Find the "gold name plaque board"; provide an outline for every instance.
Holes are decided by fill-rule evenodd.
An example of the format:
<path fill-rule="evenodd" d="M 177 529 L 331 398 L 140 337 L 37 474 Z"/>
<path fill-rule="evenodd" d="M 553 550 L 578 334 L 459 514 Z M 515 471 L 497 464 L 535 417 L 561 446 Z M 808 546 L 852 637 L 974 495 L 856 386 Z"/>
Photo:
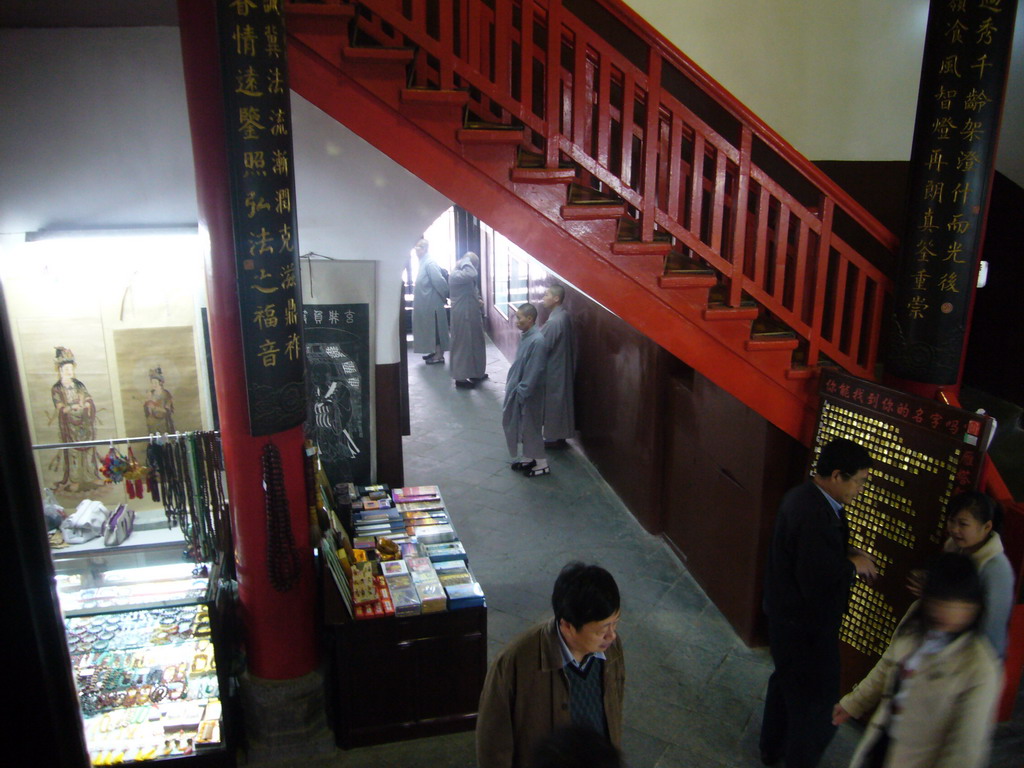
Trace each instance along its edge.
<path fill-rule="evenodd" d="M 844 650 L 844 678 L 852 665 L 865 673 L 887 646 L 895 627 L 913 600 L 905 585 L 910 570 L 923 567 L 940 551 L 945 537 L 945 506 L 952 495 L 976 487 L 994 423 L 990 418 L 888 388 L 844 374 L 826 371 L 821 376 L 819 412 L 814 442 L 814 463 L 823 445 L 840 436 L 862 444 L 871 454 L 874 463 L 869 481 L 860 495 L 845 509 L 852 544 L 875 556 L 881 576 L 873 587 L 857 581 L 851 593 L 850 604 L 842 623 L 841 641 L 860 655 L 859 661 Z"/>

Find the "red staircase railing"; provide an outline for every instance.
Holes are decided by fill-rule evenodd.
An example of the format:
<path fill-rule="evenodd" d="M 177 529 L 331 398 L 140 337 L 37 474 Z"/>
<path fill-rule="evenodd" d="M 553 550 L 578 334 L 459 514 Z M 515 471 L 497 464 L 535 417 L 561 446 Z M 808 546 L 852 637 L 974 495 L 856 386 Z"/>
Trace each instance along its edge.
<path fill-rule="evenodd" d="M 824 355 L 859 377 L 874 378 L 884 305 L 891 284 L 886 274 L 898 243 L 896 237 L 813 165 L 628 8 L 614 0 L 362 0 L 355 17 L 354 43 L 412 48 L 417 51 L 409 84 L 422 88 L 469 91 L 472 119 L 524 128 L 529 145 L 543 154 L 549 169 L 571 160 L 589 185 L 624 200 L 644 242 L 670 234 L 678 251 L 715 269 L 721 277 L 728 307 L 751 299 L 803 339 L 804 364 L 811 369 Z M 570 7 L 590 16 L 593 27 L 573 13 Z"/>

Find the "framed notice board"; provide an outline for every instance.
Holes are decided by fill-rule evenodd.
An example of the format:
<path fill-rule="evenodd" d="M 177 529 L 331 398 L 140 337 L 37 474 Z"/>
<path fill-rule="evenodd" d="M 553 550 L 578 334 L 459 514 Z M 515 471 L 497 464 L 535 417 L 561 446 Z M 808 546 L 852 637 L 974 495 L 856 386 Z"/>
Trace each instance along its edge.
<path fill-rule="evenodd" d="M 821 378 L 819 415 L 815 432 L 812 471 L 821 447 L 837 437 L 852 439 L 867 448 L 874 461 L 870 479 L 861 494 L 845 510 L 850 531 L 850 543 L 872 554 L 878 561 L 880 577 L 873 587 L 856 580 L 840 633 L 844 691 L 864 677 L 887 646 L 894 629 L 914 599 L 905 586 L 909 571 L 926 566 L 940 552 L 945 538 L 945 507 L 952 495 L 976 488 L 987 448 L 996 425 L 991 418 L 877 385 L 842 373 L 824 371 Z"/>

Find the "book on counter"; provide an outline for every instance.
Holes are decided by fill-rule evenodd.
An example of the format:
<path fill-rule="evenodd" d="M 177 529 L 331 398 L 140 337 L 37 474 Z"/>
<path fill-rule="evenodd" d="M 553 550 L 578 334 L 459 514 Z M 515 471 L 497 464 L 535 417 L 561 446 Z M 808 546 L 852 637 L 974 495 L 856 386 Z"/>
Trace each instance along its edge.
<path fill-rule="evenodd" d="M 425 614 L 447 610 L 447 605 L 448 601 L 446 592 L 435 575 L 432 579 L 414 580 L 414 584 L 421 602 L 421 612 Z"/>
<path fill-rule="evenodd" d="M 441 562 L 435 564 L 435 571 L 439 579 L 444 586 L 471 583 L 475 580 L 464 561 L 457 560 Z"/>
<path fill-rule="evenodd" d="M 448 610 L 457 610 L 465 608 L 483 606 L 485 605 L 485 597 L 482 589 L 478 582 L 473 581 L 462 584 L 455 584 L 444 587 L 448 597 Z"/>
<path fill-rule="evenodd" d="M 434 564 L 451 561 L 459 561 L 468 562 L 468 557 L 462 542 L 458 540 L 434 544 L 426 544 L 420 545 L 424 553 Z"/>
<path fill-rule="evenodd" d="M 414 539 L 408 539 L 398 544 L 400 549 L 403 560 L 412 557 L 421 557 L 426 555 L 424 546 Z"/>
<path fill-rule="evenodd" d="M 417 512 L 444 511 L 445 507 L 441 499 L 434 500 L 411 502 L 398 502 L 395 506 L 395 510 L 402 513 Z"/>
<path fill-rule="evenodd" d="M 381 562 L 380 567 L 382 576 L 386 578 L 390 576 L 409 573 L 409 569 L 407 561 L 403 559 Z"/>
<path fill-rule="evenodd" d="M 384 576 L 388 588 L 390 592 L 395 611 L 395 616 L 399 617 L 420 614 L 422 606 L 420 597 L 411 577 L 407 572 Z"/>
<path fill-rule="evenodd" d="M 431 501 L 440 499 L 440 491 L 438 486 L 434 485 L 427 486 L 412 486 L 393 489 L 392 494 L 395 503 L 423 501 Z"/>
<path fill-rule="evenodd" d="M 358 562 L 352 565 L 353 578 L 352 591 L 353 605 L 358 605 L 371 602 L 377 599 L 377 594 L 374 584 L 374 566 L 372 562 Z"/>
<path fill-rule="evenodd" d="M 412 535 L 422 544 L 433 544 L 453 541 L 457 539 L 454 529 L 450 524 L 440 524 L 436 525 L 418 525 L 413 527 Z"/>

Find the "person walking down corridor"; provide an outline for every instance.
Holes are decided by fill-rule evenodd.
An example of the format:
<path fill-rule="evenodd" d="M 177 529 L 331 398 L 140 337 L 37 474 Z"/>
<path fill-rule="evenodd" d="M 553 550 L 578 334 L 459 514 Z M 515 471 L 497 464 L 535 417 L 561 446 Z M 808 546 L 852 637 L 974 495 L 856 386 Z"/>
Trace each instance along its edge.
<path fill-rule="evenodd" d="M 483 686 L 476 728 L 477 768 L 528 768 L 534 764 L 551 765 L 551 761 L 535 763 L 533 758 L 546 751 L 550 759 L 550 739 L 559 740 L 558 732 L 568 728 L 583 729 L 595 745 L 589 768 L 600 766 L 599 755 L 621 750 L 625 667 L 622 645 L 617 633 L 620 611 L 620 595 L 614 577 L 601 566 L 572 562 L 563 567 L 555 582 L 551 598 L 554 617 L 534 626 L 505 647 L 491 664 Z M 600 749 L 599 742 L 608 742 L 611 749 Z"/>
<path fill-rule="evenodd" d="M 424 360 L 428 364 L 444 363 L 444 353 L 450 346 L 448 317 L 445 306 L 449 293 L 448 280 L 446 274 L 429 253 L 429 244 L 424 238 L 417 242 L 415 249 L 420 262 L 414 290 L 413 307 L 413 351 L 422 355 Z"/>
<path fill-rule="evenodd" d="M 852 758 L 851 768 L 983 768 L 987 763 L 1002 675 L 1000 664 L 983 631 L 984 589 L 972 559 L 958 552 L 941 554 L 925 577 L 921 598 L 898 626 L 889 645 L 870 673 L 833 707 L 833 724 L 840 725 L 851 717 L 873 716 Z"/>

